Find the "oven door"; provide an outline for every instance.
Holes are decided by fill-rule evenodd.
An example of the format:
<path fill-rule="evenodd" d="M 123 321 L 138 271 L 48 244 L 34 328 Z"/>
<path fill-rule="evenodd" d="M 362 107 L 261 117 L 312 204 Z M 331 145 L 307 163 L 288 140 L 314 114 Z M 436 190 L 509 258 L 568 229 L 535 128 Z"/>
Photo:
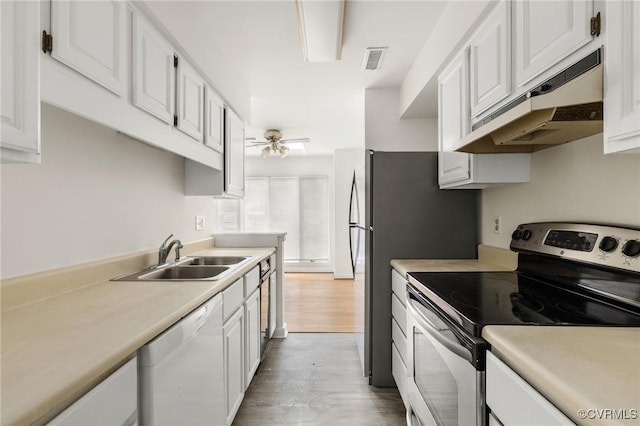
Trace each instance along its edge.
<path fill-rule="evenodd" d="M 407 392 L 410 405 L 407 417 L 407 423 L 413 425 L 429 425 L 446 426 L 469 425 L 485 426 L 486 422 L 486 414 L 484 404 L 484 371 L 476 369 L 473 364 L 476 351 L 484 349 L 483 341 L 462 334 L 463 332 L 442 319 L 419 292 L 409 285 L 408 290 L 408 375 Z"/>

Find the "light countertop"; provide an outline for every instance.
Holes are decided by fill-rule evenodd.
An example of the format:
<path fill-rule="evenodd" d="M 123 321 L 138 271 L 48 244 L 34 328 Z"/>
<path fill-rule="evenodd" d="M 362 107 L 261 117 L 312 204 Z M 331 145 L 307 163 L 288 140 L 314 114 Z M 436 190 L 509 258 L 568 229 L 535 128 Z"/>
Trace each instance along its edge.
<path fill-rule="evenodd" d="M 640 425 L 640 418 L 623 420 L 581 419 L 578 410 L 601 409 L 627 410 L 628 415 L 634 409 L 640 416 L 640 328 L 610 327 L 521 326 L 488 326 L 483 329 L 483 337 L 490 342 L 494 353 L 573 421 L 578 424 L 593 425 L 617 424 L 622 425 Z"/>
<path fill-rule="evenodd" d="M 517 267 L 517 254 L 509 250 L 483 245 L 478 246 L 478 259 L 392 259 L 391 266 L 403 276 L 406 278 L 407 273 L 412 272 L 453 272 L 496 271 L 514 271 Z"/>
<path fill-rule="evenodd" d="M 134 355 L 137 349 L 197 307 L 230 285 L 275 251 L 271 248 L 237 249 L 210 248 L 189 255 L 246 255 L 254 258 L 220 281 L 149 282 L 116 282 L 105 280 L 86 286 L 76 286 L 71 290 L 28 303 L 8 307 L 3 305 L 1 322 L 2 344 L 1 350 L 2 384 L 1 425 L 27 424 L 48 420 L 89 390 Z"/>

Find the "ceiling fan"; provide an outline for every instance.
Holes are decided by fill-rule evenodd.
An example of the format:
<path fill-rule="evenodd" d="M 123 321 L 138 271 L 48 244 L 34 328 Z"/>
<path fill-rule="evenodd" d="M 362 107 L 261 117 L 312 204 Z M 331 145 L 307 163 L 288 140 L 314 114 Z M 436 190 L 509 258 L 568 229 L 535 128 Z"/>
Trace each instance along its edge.
<path fill-rule="evenodd" d="M 285 144 L 290 143 L 305 143 L 310 142 L 309 138 L 286 139 L 282 139 L 282 135 L 280 131 L 276 129 L 270 129 L 265 131 L 263 136 L 266 141 L 258 141 L 254 138 L 247 138 L 246 141 L 252 141 L 248 146 L 259 146 L 264 145 L 264 147 L 261 151 L 261 157 L 267 157 L 271 155 L 278 155 L 282 158 L 284 158 L 288 155 L 290 148 Z"/>

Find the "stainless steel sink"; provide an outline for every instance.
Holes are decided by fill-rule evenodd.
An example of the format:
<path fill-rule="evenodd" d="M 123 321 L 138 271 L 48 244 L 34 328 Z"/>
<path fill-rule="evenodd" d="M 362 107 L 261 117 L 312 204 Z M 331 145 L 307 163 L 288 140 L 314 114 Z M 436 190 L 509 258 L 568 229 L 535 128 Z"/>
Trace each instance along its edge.
<path fill-rule="evenodd" d="M 208 281 L 219 280 L 230 274 L 240 265 L 251 258 L 251 256 L 194 256 L 183 258 L 175 262 L 154 268 L 148 269 L 121 277 L 113 279 L 113 281 L 199 281 L 197 280 Z"/>
<path fill-rule="evenodd" d="M 152 269 L 148 269 L 114 279 L 112 281 L 190 281 L 207 280 L 211 281 L 221 279 L 232 272 L 232 266 L 195 266 L 182 263 L 170 264 L 163 267 Z"/>
<path fill-rule="evenodd" d="M 246 256 L 204 256 L 200 257 L 187 257 L 188 260 L 183 262 L 181 260 L 180 265 L 224 265 L 229 266 L 238 264 L 243 262 L 250 258 Z"/>
<path fill-rule="evenodd" d="M 228 266 L 181 266 L 173 266 L 160 269 L 142 275 L 137 278 L 139 280 L 177 280 L 181 281 L 190 280 L 206 280 L 217 279 L 222 274 L 229 270 Z"/>

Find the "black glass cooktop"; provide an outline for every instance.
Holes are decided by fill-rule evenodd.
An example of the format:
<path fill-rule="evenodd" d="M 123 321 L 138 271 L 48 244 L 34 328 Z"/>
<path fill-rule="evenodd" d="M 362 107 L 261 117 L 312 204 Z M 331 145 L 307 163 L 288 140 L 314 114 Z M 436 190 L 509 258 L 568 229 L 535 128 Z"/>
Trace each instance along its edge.
<path fill-rule="evenodd" d="M 408 274 L 417 282 L 416 288 L 434 305 L 474 336 L 480 337 L 482 327 L 486 325 L 521 325 L 525 324 L 546 325 L 597 325 L 640 326 L 640 307 L 626 304 L 616 306 L 616 303 L 599 298 L 597 287 L 609 289 L 618 285 L 622 294 L 640 302 L 640 281 L 635 277 L 628 279 L 622 279 L 604 274 L 572 271 L 568 271 L 560 265 L 559 269 L 548 272 L 556 277 L 559 286 L 550 284 L 544 277 L 534 276 L 522 271 L 512 272 L 422 272 Z M 593 294 L 582 294 L 581 290 L 585 285 L 595 287 Z"/>

